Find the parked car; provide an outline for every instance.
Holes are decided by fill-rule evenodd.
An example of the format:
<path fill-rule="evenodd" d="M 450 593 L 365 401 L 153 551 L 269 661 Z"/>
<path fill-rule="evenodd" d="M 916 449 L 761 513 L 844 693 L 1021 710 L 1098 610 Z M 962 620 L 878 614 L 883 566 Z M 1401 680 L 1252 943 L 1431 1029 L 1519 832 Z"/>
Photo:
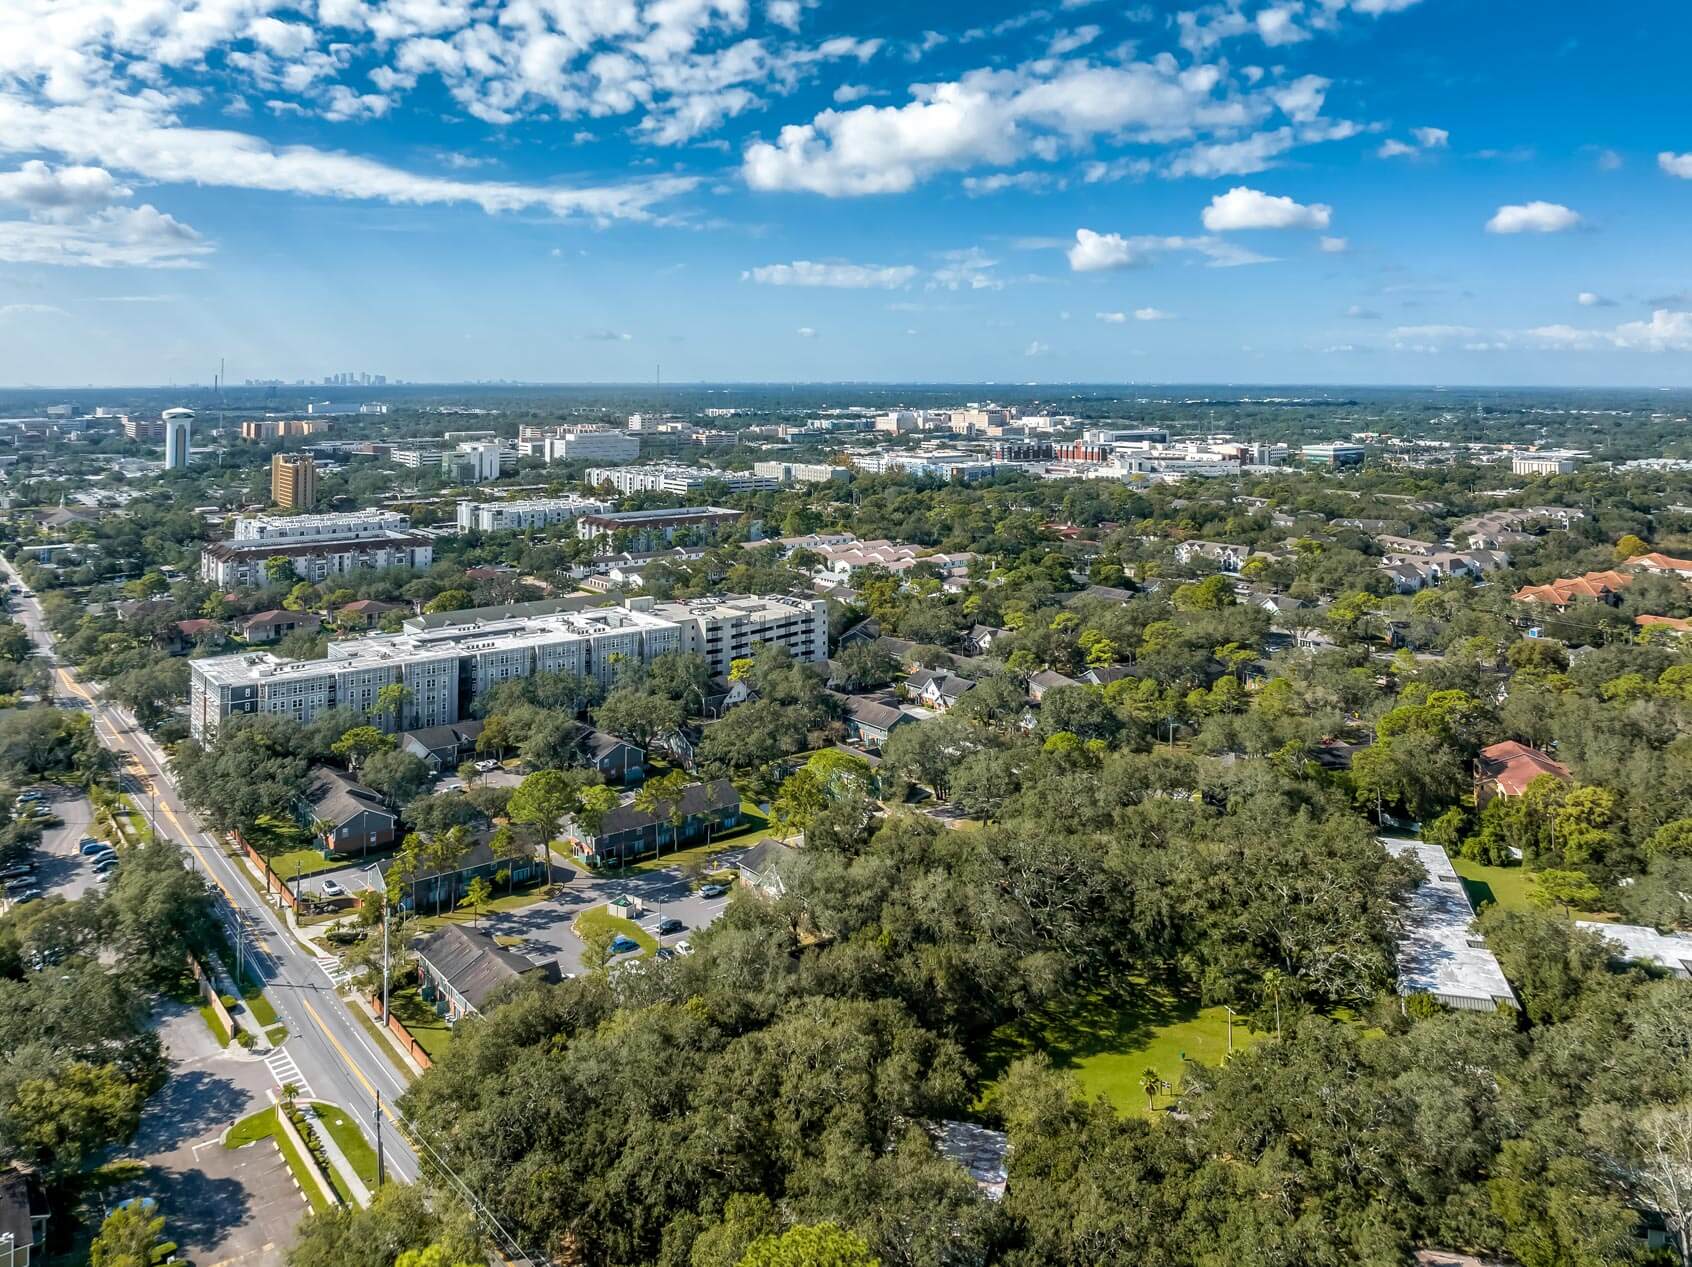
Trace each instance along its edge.
<path fill-rule="evenodd" d="M 681 940 L 673 944 L 671 948 L 675 954 L 683 956 L 694 954 L 694 949 L 689 941 L 685 940 Z"/>
<path fill-rule="evenodd" d="M 98 875 L 107 875 L 121 864 L 119 858 L 114 854 L 102 855 L 93 861 L 92 868 Z"/>
<path fill-rule="evenodd" d="M 702 886 L 699 890 L 699 895 L 704 898 L 711 899 L 723 897 L 727 892 L 727 886 L 717 883 L 710 883 Z"/>
<path fill-rule="evenodd" d="M 673 917 L 666 917 L 659 922 L 656 928 L 657 933 L 662 937 L 683 931 L 686 926 L 680 919 Z"/>
<path fill-rule="evenodd" d="M 626 935 L 619 935 L 611 942 L 609 950 L 612 955 L 621 955 L 640 949 L 639 943 Z"/>
<path fill-rule="evenodd" d="M 89 862 L 96 865 L 107 860 L 116 861 L 117 857 L 116 851 L 108 847 L 92 851 L 85 856 Z"/>
<path fill-rule="evenodd" d="M 661 961 L 669 961 L 676 958 L 675 952 L 670 947 L 660 947 L 656 953 L 656 958 Z"/>
<path fill-rule="evenodd" d="M 15 893 L 8 892 L 8 896 L 13 905 L 20 905 L 37 900 L 42 896 L 39 889 L 31 888 Z"/>
<path fill-rule="evenodd" d="M 6 867 L 0 871 L 0 881 L 9 881 L 30 877 L 34 871 L 36 865 L 32 862 L 25 862 Z"/>
<path fill-rule="evenodd" d="M 110 843 L 85 837 L 79 845 L 79 851 L 82 855 L 87 856 L 97 853 L 111 850 Z"/>
<path fill-rule="evenodd" d="M 325 879 L 320 886 L 320 891 L 325 898 L 338 898 L 346 895 L 346 889 L 333 879 Z"/>
<path fill-rule="evenodd" d="M 492 759 L 484 759 L 476 762 L 474 767 L 478 772 L 487 773 L 500 768 L 500 762 Z"/>

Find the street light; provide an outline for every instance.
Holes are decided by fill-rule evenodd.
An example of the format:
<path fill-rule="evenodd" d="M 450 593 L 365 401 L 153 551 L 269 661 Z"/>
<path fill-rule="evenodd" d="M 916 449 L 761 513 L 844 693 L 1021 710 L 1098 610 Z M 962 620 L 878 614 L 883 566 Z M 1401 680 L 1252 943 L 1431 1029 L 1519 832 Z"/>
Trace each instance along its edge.
<path fill-rule="evenodd" d="M 383 948 L 382 975 L 382 1020 L 385 1026 L 389 1020 L 389 904 L 386 885 L 375 886 L 381 894 L 382 906 Z M 379 866 L 373 866 L 364 871 L 367 876 L 372 872 L 376 873 L 378 880 L 382 879 Z"/>

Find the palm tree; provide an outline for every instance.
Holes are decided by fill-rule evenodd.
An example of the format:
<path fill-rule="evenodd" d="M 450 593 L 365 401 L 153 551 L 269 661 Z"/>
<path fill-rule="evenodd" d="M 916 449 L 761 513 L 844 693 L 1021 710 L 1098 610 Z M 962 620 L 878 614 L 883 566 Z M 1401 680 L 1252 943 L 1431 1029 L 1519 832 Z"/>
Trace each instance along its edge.
<path fill-rule="evenodd" d="M 1160 1074 L 1155 1068 L 1148 1067 L 1142 1072 L 1140 1084 L 1148 1099 L 1148 1113 L 1155 1108 L 1155 1097 L 1162 1088 L 1164 1084 Z"/>
<path fill-rule="evenodd" d="M 1287 978 L 1278 968 L 1268 968 L 1262 974 L 1262 988 L 1274 998 L 1277 1039 L 1281 1037 L 1281 993 L 1287 984 Z"/>
<path fill-rule="evenodd" d="M 479 929 L 480 910 L 493 897 L 492 887 L 487 877 L 475 876 L 469 884 L 466 895 L 461 904 L 471 905 L 474 915 L 475 926 Z"/>

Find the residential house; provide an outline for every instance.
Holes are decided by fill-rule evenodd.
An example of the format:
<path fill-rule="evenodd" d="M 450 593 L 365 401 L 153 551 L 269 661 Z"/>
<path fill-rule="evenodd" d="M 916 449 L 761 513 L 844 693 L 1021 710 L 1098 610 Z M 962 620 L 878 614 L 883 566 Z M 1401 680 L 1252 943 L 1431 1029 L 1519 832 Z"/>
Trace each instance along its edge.
<path fill-rule="evenodd" d="M 426 727 L 403 732 L 398 736 L 400 750 L 417 756 L 435 773 L 454 770 L 475 752 L 477 742 L 485 725 L 481 720 L 470 719 L 449 724 Z"/>
<path fill-rule="evenodd" d="M 1064 687 L 1081 685 L 1076 680 L 1051 670 L 1042 670 L 1030 675 L 1028 682 L 1028 696 L 1031 702 L 1038 705 L 1050 691 Z"/>
<path fill-rule="evenodd" d="M 484 1005 L 497 991 L 524 978 L 536 976 L 543 980 L 558 981 L 559 973 L 557 963 L 539 964 L 498 944 L 491 936 L 451 923 L 437 931 L 414 942 L 421 996 L 451 1025 L 468 1016 L 479 1016 Z"/>
<path fill-rule="evenodd" d="M 721 675 L 710 678 L 709 691 L 705 694 L 703 703 L 704 715 L 710 719 L 719 719 L 731 709 L 754 698 L 756 694 L 747 682 Z"/>
<path fill-rule="evenodd" d="M 1281 621 L 1289 617 L 1294 613 L 1308 610 L 1311 605 L 1304 600 L 1281 593 L 1253 595 L 1249 601 L 1270 614 L 1273 620 Z"/>
<path fill-rule="evenodd" d="M 1692 631 L 1692 619 L 1642 614 L 1635 617 L 1635 624 L 1643 630 L 1658 630 L 1677 636 L 1682 636 Z"/>
<path fill-rule="evenodd" d="M 1093 666 L 1080 677 L 1080 683 L 1094 686 L 1103 687 L 1122 679 L 1144 676 L 1132 667 L 1123 665 Z"/>
<path fill-rule="evenodd" d="M 199 647 L 220 647 L 225 641 L 224 628 L 215 620 L 200 618 L 176 622 L 159 633 L 156 640 L 171 654 L 182 654 Z"/>
<path fill-rule="evenodd" d="M 797 850 L 773 838 L 765 838 L 741 854 L 737 865 L 741 886 L 769 898 L 779 898 L 787 892 L 787 886 L 782 871 L 789 860 L 797 854 Z"/>
<path fill-rule="evenodd" d="M 1383 533 L 1375 536 L 1374 541 L 1388 554 L 1433 555 L 1441 548 L 1435 543 L 1419 539 Z"/>
<path fill-rule="evenodd" d="M 1400 996 L 1424 995 L 1449 1008 L 1491 1013 L 1500 1007 L 1516 1008 L 1516 998 L 1497 960 L 1474 926 L 1474 912 L 1462 883 L 1443 847 L 1418 840 L 1382 839 L 1381 843 L 1394 857 L 1410 857 L 1420 864 L 1425 877 L 1404 899 L 1397 959 Z"/>
<path fill-rule="evenodd" d="M 970 690 L 976 685 L 975 681 L 960 677 L 946 670 L 922 670 L 907 676 L 904 685 L 911 696 L 925 707 L 941 712 L 949 710 Z"/>
<path fill-rule="evenodd" d="M 659 805 L 657 814 L 636 808 L 631 797 L 607 813 L 592 833 L 579 822 L 570 823 L 576 854 L 592 866 L 622 865 L 667 848 L 677 849 L 708 841 L 718 833 L 738 826 L 743 816 L 739 792 L 727 778 L 689 785 L 682 793 L 674 812 L 682 819 L 679 828 L 672 823 L 668 807 Z"/>
<path fill-rule="evenodd" d="M 654 737 L 652 745 L 666 753 L 671 761 L 685 770 L 691 771 L 694 767 L 703 732 L 699 726 L 686 726 L 666 731 Z"/>
<path fill-rule="evenodd" d="M 390 855 L 377 865 L 384 879 L 398 879 L 400 909 L 425 914 L 452 909 L 467 896 L 472 880 L 484 877 L 497 887 L 520 887 L 550 878 L 550 865 L 534 854 L 526 852 L 510 857 L 497 856 L 489 842 L 491 831 L 485 829 L 464 853 L 448 861 L 430 860 L 426 853 L 415 869 L 408 871 L 404 854 Z M 498 878 L 501 872 L 507 873 L 503 882 Z"/>
<path fill-rule="evenodd" d="M 282 610 L 272 610 L 254 614 L 241 619 L 238 623 L 244 638 L 250 644 L 261 644 L 275 642 L 297 631 L 316 633 L 322 626 L 322 619 L 314 613 Z"/>
<path fill-rule="evenodd" d="M 1122 588 L 1100 585 L 1089 585 L 1064 599 L 1064 606 L 1068 607 L 1082 601 L 1093 600 L 1121 604 L 1127 603 L 1137 596 L 1135 591 Z"/>
<path fill-rule="evenodd" d="M 845 731 L 850 740 L 872 750 L 879 750 L 896 727 L 912 722 L 913 718 L 899 708 L 886 697 L 849 696 L 835 694 L 835 699 L 839 702 Z"/>
<path fill-rule="evenodd" d="M 47 1227 L 50 1213 L 43 1184 L 34 1171 L 15 1164 L 0 1171 L 0 1253 L 6 1254 L 5 1267 L 41 1267 L 46 1261 Z"/>
<path fill-rule="evenodd" d="M 371 599 L 361 599 L 345 604 L 335 611 L 336 623 L 344 630 L 368 630 L 378 628 L 383 618 L 391 611 L 410 611 L 410 605 Z"/>
<path fill-rule="evenodd" d="M 967 654 L 974 656 L 986 655 L 995 643 L 1011 634 L 1011 630 L 977 624 L 972 627 L 964 637 L 963 646 Z"/>
<path fill-rule="evenodd" d="M 592 728 L 586 730 L 578 737 L 577 746 L 585 761 L 600 773 L 608 783 L 628 783 L 642 781 L 645 776 L 645 753 L 643 749 L 617 736 Z"/>
<path fill-rule="evenodd" d="M 1521 796 L 1535 779 L 1543 775 L 1549 775 L 1565 783 L 1573 782 L 1573 772 L 1544 752 L 1512 740 L 1494 744 L 1482 749 L 1476 762 L 1475 795 L 1477 807 L 1497 796 Z"/>
<path fill-rule="evenodd" d="M 349 775 L 333 768 L 321 767 L 312 772 L 301 815 L 307 825 L 323 824 L 319 846 L 325 853 L 360 854 L 391 845 L 396 838 L 397 816 L 387 808 L 378 792 L 359 783 Z"/>
<path fill-rule="evenodd" d="M 1613 570 L 1590 572 L 1578 578 L 1559 578 L 1547 584 L 1524 586 L 1511 596 L 1515 602 L 1543 604 L 1563 611 L 1581 599 L 1589 599 L 1612 606 L 1619 605 L 1621 593 L 1633 580 L 1632 574 Z"/>
<path fill-rule="evenodd" d="M 1203 559 L 1215 563 L 1224 572 L 1238 572 L 1253 552 L 1248 545 L 1195 540 L 1182 541 L 1176 548 L 1175 555 L 1177 562 L 1187 564 Z"/>
<path fill-rule="evenodd" d="M 1676 558 L 1656 551 L 1629 559 L 1620 567 L 1678 576 L 1684 579 L 1692 580 L 1692 560 Z"/>

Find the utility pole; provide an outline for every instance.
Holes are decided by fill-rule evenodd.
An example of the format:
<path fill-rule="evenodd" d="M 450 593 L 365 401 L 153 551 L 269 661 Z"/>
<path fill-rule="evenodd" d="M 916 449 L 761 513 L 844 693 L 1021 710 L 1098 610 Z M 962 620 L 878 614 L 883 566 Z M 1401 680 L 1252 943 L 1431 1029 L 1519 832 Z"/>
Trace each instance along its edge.
<path fill-rule="evenodd" d="M 385 1154 L 382 1127 L 381 1093 L 378 1088 L 375 1092 L 375 1100 L 374 1121 L 377 1159 L 377 1191 L 385 1184 Z"/>

